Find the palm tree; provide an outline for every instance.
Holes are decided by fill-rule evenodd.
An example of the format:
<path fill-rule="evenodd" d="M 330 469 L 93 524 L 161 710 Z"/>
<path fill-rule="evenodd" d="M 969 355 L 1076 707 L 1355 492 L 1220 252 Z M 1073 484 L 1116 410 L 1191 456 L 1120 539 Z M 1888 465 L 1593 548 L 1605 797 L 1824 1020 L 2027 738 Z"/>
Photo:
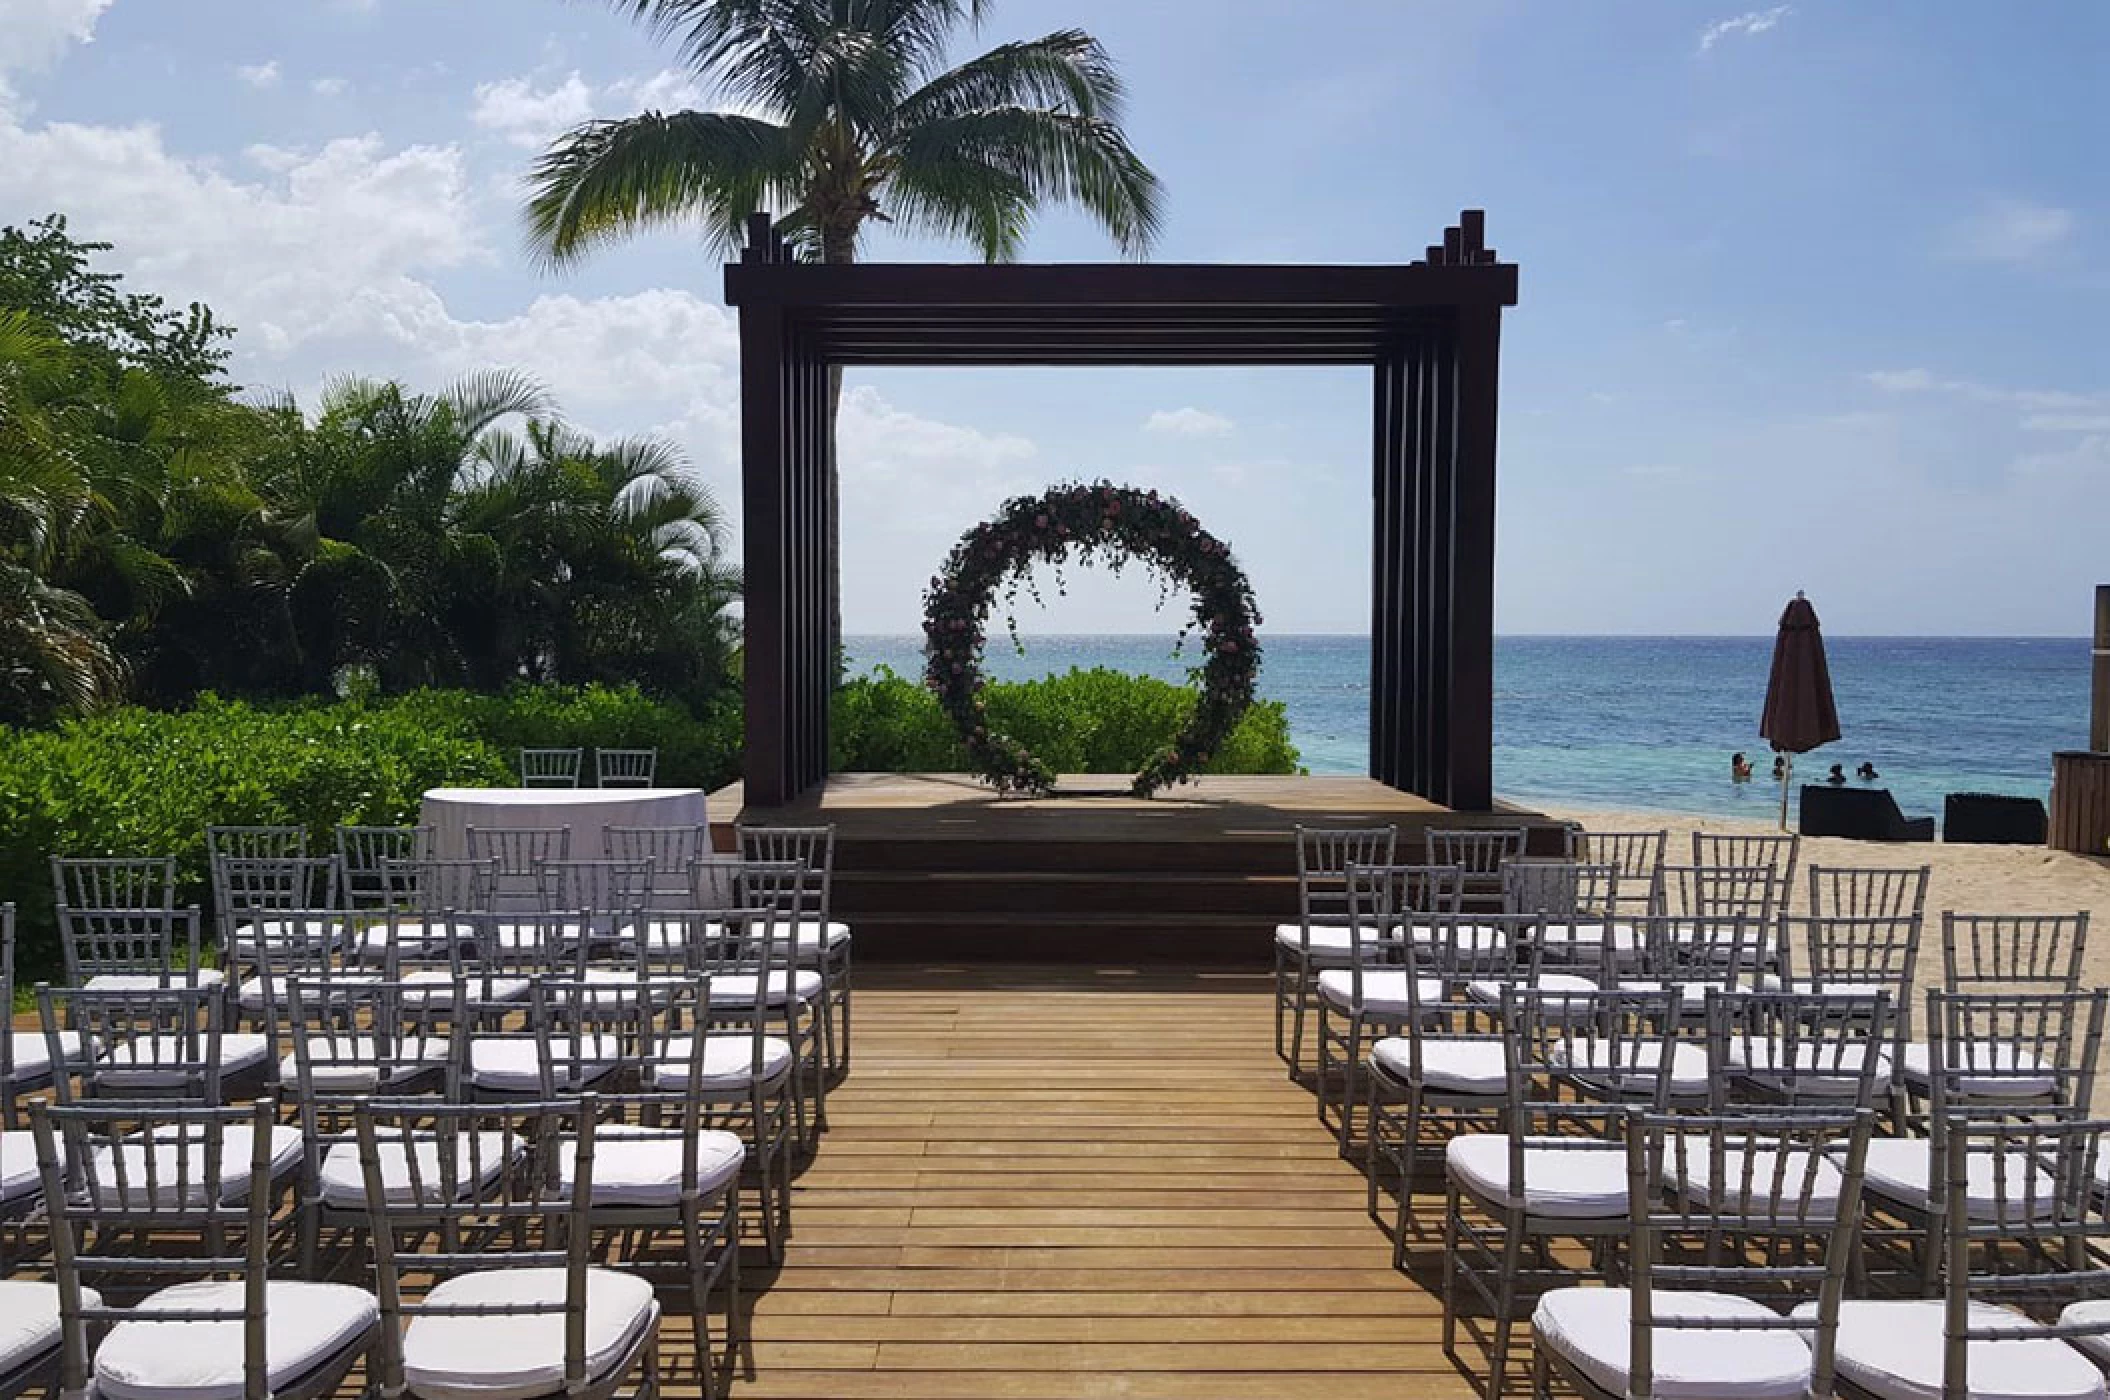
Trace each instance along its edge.
<path fill-rule="evenodd" d="M 1160 182 L 1130 147 L 1119 123 L 1122 87 L 1111 61 L 1094 37 L 1073 29 L 998 47 L 953 68 L 945 66 L 946 45 L 962 23 L 978 24 L 989 0 L 607 0 L 661 37 L 677 40 L 684 65 L 739 110 L 659 112 L 582 124 L 557 140 L 532 169 L 527 217 L 532 244 L 547 261 L 562 265 L 649 226 L 699 221 L 717 253 L 737 249 L 743 220 L 759 208 L 780 211 L 777 227 L 806 257 L 852 263 L 870 221 L 967 241 L 989 262 L 1016 257 L 1034 212 L 1044 203 L 1073 203 L 1095 218 L 1127 256 L 1145 254 L 1160 225 Z M 839 635 L 839 580 L 830 578 Z M 839 374 L 831 377 L 831 412 L 840 390 Z M 831 473 L 830 516 L 840 519 Z"/>

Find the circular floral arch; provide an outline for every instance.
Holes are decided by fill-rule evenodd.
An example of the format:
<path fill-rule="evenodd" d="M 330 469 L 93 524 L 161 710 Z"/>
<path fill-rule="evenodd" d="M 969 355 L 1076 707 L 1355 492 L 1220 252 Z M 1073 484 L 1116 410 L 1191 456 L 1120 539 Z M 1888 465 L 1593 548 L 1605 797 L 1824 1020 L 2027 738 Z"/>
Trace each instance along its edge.
<path fill-rule="evenodd" d="M 982 659 L 988 619 L 1000 591 L 1015 591 L 1037 563 L 1105 562 L 1116 570 L 1137 559 L 1168 584 L 1183 584 L 1193 595 L 1193 626 L 1201 632 L 1205 655 L 1197 704 L 1185 728 L 1135 775 L 1130 791 L 1144 797 L 1196 775 L 1220 747 L 1252 701 L 1259 660 L 1255 629 L 1260 620 L 1249 582 L 1224 543 L 1202 529 L 1195 517 L 1173 498 L 1103 482 L 1062 485 L 1042 496 L 1013 498 L 992 518 L 963 534 L 930 586 L 925 599 L 926 683 L 960 732 L 980 776 L 1002 791 L 1044 794 L 1053 791 L 1056 775 L 1022 744 L 992 727 L 984 708 Z"/>

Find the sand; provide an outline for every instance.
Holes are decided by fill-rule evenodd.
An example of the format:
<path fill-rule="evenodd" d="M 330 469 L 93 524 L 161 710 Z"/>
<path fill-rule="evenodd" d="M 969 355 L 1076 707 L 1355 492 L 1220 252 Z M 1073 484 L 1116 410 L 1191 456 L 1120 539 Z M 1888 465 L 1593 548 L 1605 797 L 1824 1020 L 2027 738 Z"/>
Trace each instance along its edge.
<path fill-rule="evenodd" d="M 2086 965 L 2092 985 L 2110 985 L 2110 861 L 2036 847 L 1929 843 L 1884 843 L 1831 838 L 1803 838 L 1794 897 L 1798 911 L 1807 897 L 1807 878 L 1799 872 L 1811 865 L 1877 867 L 1930 866 L 1926 952 L 1922 970 L 1939 972 L 1940 912 L 1946 910 L 1975 913 L 2090 913 L 2090 940 Z M 1669 831 L 1669 860 L 1690 860 L 1690 834 L 1695 831 L 1764 833 L 1778 830 L 1773 823 L 1666 813 L 1575 808 L 1557 804 L 1520 803 L 1595 830 Z"/>

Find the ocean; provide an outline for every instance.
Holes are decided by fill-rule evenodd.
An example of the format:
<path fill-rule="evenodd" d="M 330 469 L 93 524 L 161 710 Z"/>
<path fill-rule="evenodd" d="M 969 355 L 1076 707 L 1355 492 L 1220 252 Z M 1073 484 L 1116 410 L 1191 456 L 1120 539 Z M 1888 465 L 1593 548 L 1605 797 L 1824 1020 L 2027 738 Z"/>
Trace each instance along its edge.
<path fill-rule="evenodd" d="M 1769 636 L 1736 638 L 1502 637 L 1496 643 L 1494 786 L 1502 799 L 1758 818 L 1777 811 L 1778 788 L 1769 781 L 1770 757 L 1756 734 L 1774 640 Z M 2087 745 L 2090 644 L 2084 639 L 1826 637 L 1843 738 L 1797 762 L 1797 780 L 1820 777 L 1831 763 L 1873 763 L 1908 815 L 1939 815 L 1945 792 L 1982 791 L 2048 797 L 2051 752 Z M 1369 640 L 1350 636 L 1265 636 L 1260 695 L 1285 703 L 1293 740 L 1313 773 L 1360 773 L 1366 768 Z M 1169 637 L 1142 635 L 1027 635 L 1021 656 L 1000 632 L 990 638 L 986 667 L 993 678 L 1014 680 L 1095 665 L 1183 680 L 1198 651 L 1175 658 Z M 921 636 L 862 636 L 845 640 L 853 674 L 884 664 L 905 676 L 921 677 Z M 1730 754 L 1742 749 L 1759 770 L 1748 784 L 1730 780 Z"/>

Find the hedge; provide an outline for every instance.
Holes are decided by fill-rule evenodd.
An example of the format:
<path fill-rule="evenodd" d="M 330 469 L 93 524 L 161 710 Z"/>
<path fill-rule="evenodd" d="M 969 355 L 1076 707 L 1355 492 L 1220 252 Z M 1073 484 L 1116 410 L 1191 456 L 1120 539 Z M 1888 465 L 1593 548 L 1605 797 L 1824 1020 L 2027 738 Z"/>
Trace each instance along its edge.
<path fill-rule="evenodd" d="M 17 901 L 21 980 L 52 970 L 59 961 L 49 863 L 51 855 L 172 855 L 177 858 L 181 900 L 206 904 L 208 883 L 203 831 L 209 825 L 281 824 L 306 826 L 317 849 L 328 851 L 336 824 L 400 824 L 415 821 L 422 792 L 437 785 L 511 785 L 519 746 L 659 747 L 661 780 L 672 785 L 714 786 L 729 779 L 737 763 L 739 715 L 729 707 L 700 718 L 629 688 L 522 687 L 495 695 L 430 690 L 392 699 L 266 707 L 207 698 L 191 709 L 174 713 L 126 708 L 65 722 L 52 729 L 0 730 L 0 897 Z"/>
<path fill-rule="evenodd" d="M 1025 682 L 991 682 L 983 692 L 991 725 L 1016 738 L 1059 773 L 1132 773 L 1168 744 L 1184 725 L 1196 699 L 1192 689 L 1163 680 L 1104 668 L 1074 668 L 1066 673 Z M 832 766 L 839 771 L 964 771 L 971 767 L 955 729 L 928 690 L 881 665 L 868 675 L 847 680 L 836 694 L 832 719 Z M 1299 754 L 1290 740 L 1285 708 L 1280 702 L 1258 701 L 1250 707 L 1204 771 L 1212 773 L 1299 773 Z"/>

